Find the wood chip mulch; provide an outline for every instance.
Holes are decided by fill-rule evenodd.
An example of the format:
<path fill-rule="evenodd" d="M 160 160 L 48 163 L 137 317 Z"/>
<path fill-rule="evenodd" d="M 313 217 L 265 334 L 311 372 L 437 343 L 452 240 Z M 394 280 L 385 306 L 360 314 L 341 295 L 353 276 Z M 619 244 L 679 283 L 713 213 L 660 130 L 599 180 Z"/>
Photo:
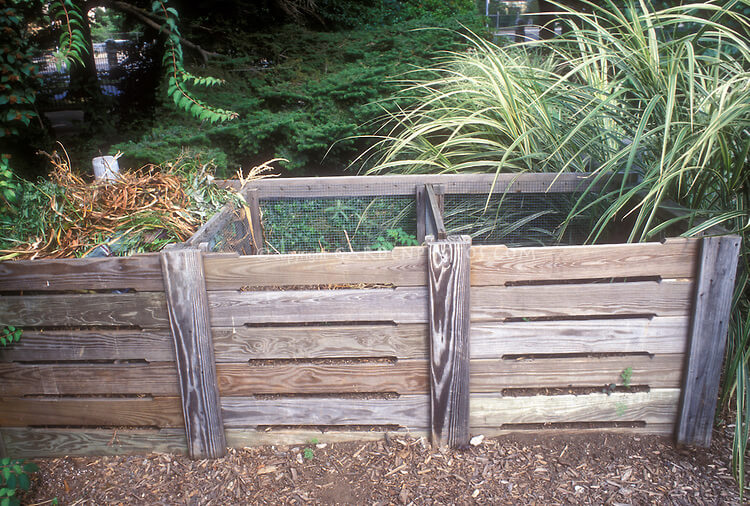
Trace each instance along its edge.
<path fill-rule="evenodd" d="M 270 446 L 232 450 L 221 460 L 192 461 L 185 456 L 167 455 L 104 457 L 73 457 L 37 460 L 41 470 L 33 476 L 32 489 L 23 499 L 23 505 L 48 505 L 55 496 L 61 505 L 104 504 L 365 504 L 369 505 L 476 504 L 607 504 L 611 505 L 654 504 L 676 505 L 697 504 L 740 504 L 737 486 L 728 468 L 731 439 L 726 429 L 716 431 L 711 449 L 676 448 L 671 439 L 657 436 L 608 433 L 572 434 L 527 434 L 492 438 L 466 450 L 436 450 L 423 439 L 396 434 L 379 441 L 352 443 L 326 443 L 325 434 L 303 446 Z"/>

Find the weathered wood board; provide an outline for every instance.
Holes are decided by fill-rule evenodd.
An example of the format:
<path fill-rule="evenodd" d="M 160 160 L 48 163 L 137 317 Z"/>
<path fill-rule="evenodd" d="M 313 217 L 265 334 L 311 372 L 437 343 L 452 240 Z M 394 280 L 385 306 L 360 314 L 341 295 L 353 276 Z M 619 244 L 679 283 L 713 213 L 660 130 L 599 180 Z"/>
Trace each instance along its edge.
<path fill-rule="evenodd" d="M 208 293 L 212 325 L 217 327 L 226 326 L 236 327 L 244 324 L 265 323 L 347 322 L 372 322 L 425 323 L 427 319 L 427 293 L 426 288 L 377 289 L 305 290 L 245 292 L 240 293 L 219 291 Z"/>
<path fill-rule="evenodd" d="M 501 245 L 483 246 L 473 246 L 471 252 L 471 286 L 500 285 L 530 281 L 545 281 L 587 279 L 658 277 L 665 279 L 695 277 L 699 239 L 670 239 L 663 243 L 650 243 L 574 246 L 510 248 Z"/>
<path fill-rule="evenodd" d="M 5 396 L 44 395 L 97 395 L 120 394 L 142 394 L 172 396 L 179 395 L 176 367 L 174 363 L 130 364 L 82 364 L 78 363 L 64 364 L 0 364 L 0 382 Z"/>
<path fill-rule="evenodd" d="M 481 427 L 501 427 L 505 424 L 632 421 L 643 421 L 647 423 L 673 424 L 677 414 L 680 389 L 654 389 L 648 392 L 625 393 L 615 392 L 610 394 L 598 393 L 583 395 L 540 396 L 524 397 L 502 397 L 490 394 L 471 394 L 471 425 L 474 429 Z"/>
<path fill-rule="evenodd" d="M 61 361 L 72 360 L 76 361 L 99 360 L 144 360 L 150 362 L 174 361 L 174 351 L 171 335 L 167 329 L 145 330 L 44 330 L 28 329 L 23 331 L 23 338 L 12 346 L 0 349 L 0 362 L 19 361 Z"/>
<path fill-rule="evenodd" d="M 405 427 L 426 429 L 429 425 L 429 395 L 405 395 L 395 399 L 360 399 L 329 397 L 313 398 L 289 398 L 260 400 L 251 398 L 236 398 L 230 397 L 221 399 L 225 427 L 236 427 L 266 425 L 400 425 Z"/>
<path fill-rule="evenodd" d="M 149 328 L 167 327 L 168 323 L 164 294 L 156 292 L 110 294 L 109 293 L 20 296 L 0 296 L 0 320 L 5 325 L 13 325 L 19 327 L 127 326 Z"/>
<path fill-rule="evenodd" d="M 218 364 L 217 369 L 220 392 L 223 398 L 227 396 L 249 396 L 257 394 L 388 393 L 415 393 L 426 394 L 428 390 L 428 364 L 426 360 L 412 360 L 393 363 L 290 364 L 286 363 L 255 366 L 245 364 Z"/>
<path fill-rule="evenodd" d="M 467 236 L 452 236 L 445 239 L 428 239 L 429 304 L 431 423 L 431 437 L 433 444 L 440 446 L 463 447 L 468 445 L 470 437 L 469 424 L 470 297 L 471 293 L 469 279 L 471 238 Z M 426 194 L 432 198 L 431 187 L 426 187 Z M 435 226 L 439 228 L 443 221 L 439 219 Z"/>
<path fill-rule="evenodd" d="M 27 398 L 0 398 L 0 426 L 14 427 L 51 425 L 56 426 L 110 426 L 121 427 L 125 426 L 138 427 L 184 427 L 179 397 L 155 397 L 153 398 L 55 398 L 49 399 Z"/>
<path fill-rule="evenodd" d="M 349 252 L 273 255 L 239 256 L 228 254 L 214 254 L 205 256 L 205 272 L 207 289 L 211 291 L 220 290 L 238 290 L 246 286 L 306 286 L 361 284 L 391 284 L 395 286 L 425 286 L 427 281 L 426 266 L 426 249 L 421 247 L 399 247 L 389 251 Z"/>
<path fill-rule="evenodd" d="M 147 254 L 127 257 L 22 260 L 0 262 L 0 292 L 37 291 L 94 290 L 134 289 L 140 291 L 163 291 L 163 286 L 158 254 Z"/>
<path fill-rule="evenodd" d="M 218 386 L 204 277 L 202 256 L 199 250 L 191 248 L 161 252 L 162 268 L 169 315 L 170 327 L 174 341 L 179 384 L 189 452 L 192 458 L 215 458 L 225 455 L 226 449 L 219 399 Z"/>
<path fill-rule="evenodd" d="M 712 433 L 729 322 L 741 241 L 739 236 L 703 237 L 699 276 L 696 289 L 694 307 L 691 324 L 690 340 L 680 415 L 677 432 L 677 440 L 681 443 L 709 446 Z"/>
<path fill-rule="evenodd" d="M 684 316 L 672 317 L 571 320 L 505 322 L 477 322 L 472 324 L 472 358 L 498 358 L 508 355 L 571 353 L 631 353 L 646 352 L 652 354 L 666 354 L 685 353 L 687 349 L 688 329 L 688 318 Z"/>
<path fill-rule="evenodd" d="M 690 281 L 655 281 L 626 283 L 575 284 L 497 287 L 472 287 L 471 294 L 472 305 L 471 312 L 472 321 L 489 321 L 507 318 L 558 317 L 573 316 L 624 315 L 647 315 L 676 316 L 689 315 L 693 285 Z"/>
<path fill-rule="evenodd" d="M 259 179 L 250 183 L 250 188 L 257 188 L 260 199 L 281 198 L 349 197 L 395 195 L 413 196 L 417 188 L 426 184 L 443 185 L 446 194 L 501 193 L 549 193 L 582 191 L 590 186 L 593 175 L 580 173 L 553 174 L 547 173 L 536 173 L 532 174 L 515 174 L 393 175 L 372 177 L 350 176 L 294 178 L 274 179 Z M 239 189 L 239 180 L 216 180 L 216 184 L 221 187 Z"/>
<path fill-rule="evenodd" d="M 338 325 L 285 327 L 216 327 L 212 328 L 216 362 L 233 362 L 256 359 L 302 359 L 378 357 L 407 358 L 426 358 L 428 353 L 427 324 L 408 324 L 398 325 L 384 324 L 374 325 L 365 324 L 361 325 Z"/>
<path fill-rule="evenodd" d="M 603 391 L 607 385 L 623 386 L 625 382 L 623 376 L 624 370 L 629 369 L 629 385 L 647 385 L 652 388 L 680 388 L 684 358 L 682 354 L 647 356 L 642 355 L 628 356 L 582 357 L 579 356 L 539 359 L 511 360 L 471 360 L 471 392 L 499 392 L 507 388 L 531 389 L 536 388 L 594 387 L 600 387 Z"/>
<path fill-rule="evenodd" d="M 22 428 L 0 428 L 0 436 L 5 439 L 9 454 L 19 458 L 50 457 L 61 457 L 71 455 L 89 456 L 112 455 L 127 455 L 157 453 L 186 454 L 187 450 L 185 431 L 181 429 L 78 429 Z"/>

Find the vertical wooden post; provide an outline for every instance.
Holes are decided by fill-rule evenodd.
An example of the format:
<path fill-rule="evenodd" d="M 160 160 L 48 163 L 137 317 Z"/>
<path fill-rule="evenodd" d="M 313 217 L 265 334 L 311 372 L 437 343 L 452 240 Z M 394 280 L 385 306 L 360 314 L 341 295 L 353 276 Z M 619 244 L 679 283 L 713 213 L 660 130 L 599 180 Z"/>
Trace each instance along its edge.
<path fill-rule="evenodd" d="M 424 242 L 426 236 L 431 235 L 439 239 L 444 239 L 446 235 L 443 219 L 444 203 L 444 185 L 435 185 L 427 184 L 417 188 L 416 193 L 417 221 L 417 239 L 420 244 Z"/>
<path fill-rule="evenodd" d="M 430 345 L 431 405 L 432 443 L 439 446 L 447 444 L 454 447 L 463 447 L 469 444 L 469 367 L 470 270 L 470 256 L 471 238 L 467 236 L 451 236 L 443 240 L 436 240 L 428 236 L 429 320 Z"/>
<path fill-rule="evenodd" d="M 246 203 L 250 211 L 249 222 L 249 240 L 252 254 L 260 254 L 264 244 L 260 209 L 257 189 L 252 189 L 245 192 Z"/>
<path fill-rule="evenodd" d="M 727 334 L 741 238 L 736 236 L 703 237 L 691 326 L 691 333 L 687 364 L 683 380 L 682 399 L 677 429 L 677 443 L 709 446 L 711 438 Z"/>
<path fill-rule="evenodd" d="M 163 250 L 160 255 L 171 331 L 174 340 L 177 366 L 189 453 L 193 459 L 222 457 L 226 451 L 225 435 L 221 413 L 207 298 L 201 251 L 194 248 Z"/>

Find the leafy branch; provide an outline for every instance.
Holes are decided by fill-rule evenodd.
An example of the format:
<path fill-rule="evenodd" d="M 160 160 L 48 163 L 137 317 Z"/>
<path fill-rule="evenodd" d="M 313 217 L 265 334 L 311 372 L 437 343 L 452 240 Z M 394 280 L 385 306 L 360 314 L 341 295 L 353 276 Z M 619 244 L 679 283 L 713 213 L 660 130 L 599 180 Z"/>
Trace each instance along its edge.
<path fill-rule="evenodd" d="M 66 61 L 75 61 L 83 66 L 83 55 L 89 52 L 83 32 L 82 25 L 84 21 L 82 15 L 72 0 L 58 0 L 51 3 L 50 8 L 50 13 L 53 20 L 60 21 L 64 27 L 59 39 L 60 48 L 55 55 L 59 62 Z"/>
<path fill-rule="evenodd" d="M 185 87 L 189 84 L 207 87 L 215 86 L 224 82 L 223 80 L 211 77 L 202 77 L 196 76 L 186 71 L 183 64 L 183 56 L 180 33 L 177 24 L 178 14 L 177 10 L 171 7 L 167 7 L 165 2 L 157 0 L 152 3 L 152 12 L 163 15 L 165 22 L 162 28 L 167 31 L 166 49 L 163 59 L 163 63 L 170 68 L 167 92 L 177 107 L 184 110 L 200 120 L 207 121 L 212 123 L 228 121 L 237 118 L 239 114 L 235 112 L 213 107 L 194 97 Z"/>

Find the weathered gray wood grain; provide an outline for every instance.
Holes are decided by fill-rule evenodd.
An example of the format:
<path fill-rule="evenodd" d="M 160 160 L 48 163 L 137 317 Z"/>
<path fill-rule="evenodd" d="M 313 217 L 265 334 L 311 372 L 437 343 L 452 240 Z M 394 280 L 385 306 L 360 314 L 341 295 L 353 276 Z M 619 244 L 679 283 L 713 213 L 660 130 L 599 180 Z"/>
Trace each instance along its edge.
<path fill-rule="evenodd" d="M 678 278 L 694 278 L 698 263 L 699 239 L 678 239 L 668 239 L 665 243 L 650 243 L 599 245 L 510 248 L 501 245 L 483 246 L 473 246 L 471 252 L 472 286 L 500 285 L 528 281 L 543 281 L 609 278 L 648 277 L 657 276 L 663 279 Z"/>
<path fill-rule="evenodd" d="M 335 325 L 288 327 L 216 327 L 212 328 L 216 362 L 233 362 L 257 359 L 302 359 L 378 357 L 407 358 L 426 358 L 428 355 L 427 324 L 397 325 L 382 324 L 366 325 Z"/>
<path fill-rule="evenodd" d="M 145 394 L 171 396 L 180 395 L 174 363 L 134 364 L 25 364 L 5 363 L 0 365 L 0 383 L 3 389 L 3 395 L 12 396 L 45 395 L 93 395 L 116 394 Z"/>
<path fill-rule="evenodd" d="M 157 453 L 187 454 L 184 429 L 71 429 L 29 428 L 1 428 L 0 433 L 6 438 L 9 451 L 18 458 L 80 456 L 129 455 Z"/>
<path fill-rule="evenodd" d="M 146 254 L 126 257 L 67 259 L 47 259 L 10 261 L 0 262 L 0 291 L 47 291 L 80 290 L 135 289 L 139 291 L 163 291 L 158 254 Z"/>
<path fill-rule="evenodd" d="M 229 254 L 207 255 L 204 260 L 207 290 L 211 291 L 226 290 L 238 290 L 245 286 L 260 287 L 268 286 L 277 287 L 286 286 L 364 284 L 391 284 L 395 286 L 425 286 L 427 282 L 426 273 L 426 249 L 422 247 L 400 247 L 390 251 L 349 252 L 304 254 L 235 256 Z"/>
<path fill-rule="evenodd" d="M 411 428 L 424 428 L 429 426 L 429 398 L 427 394 L 402 396 L 396 399 L 351 399 L 331 397 L 313 398 L 290 398 L 272 399 L 234 398 L 230 397 L 222 399 L 222 410 L 226 427 L 236 427 L 266 425 L 399 425 Z"/>
<path fill-rule="evenodd" d="M 427 241 L 428 253 L 430 362 L 432 442 L 439 446 L 447 444 L 453 447 L 467 446 L 470 438 L 469 424 L 470 294 L 469 278 L 471 237 L 465 236 L 453 236 L 446 239 Z"/>
<path fill-rule="evenodd" d="M 525 321 L 507 322 L 474 322 L 471 327 L 472 343 L 471 350 L 472 358 L 500 358 L 506 355 L 517 355 L 547 353 L 628 353 L 673 354 L 685 353 L 687 349 L 689 322 L 689 315 L 683 316 L 643 318 L 614 318 L 583 320 Z"/>
<path fill-rule="evenodd" d="M 206 293 L 201 252 L 195 248 L 161 252 L 161 257 L 169 314 L 170 326 L 174 340 L 182 404 L 189 451 L 192 458 L 215 458 L 225 455 L 226 445 L 220 406 Z"/>
<path fill-rule="evenodd" d="M 50 330 L 24 329 L 23 338 L 11 347 L 0 348 L 0 362 L 23 361 L 54 361 L 73 360 L 77 361 L 94 360 L 145 360 L 149 362 L 161 362 L 174 360 L 174 348 L 169 329 L 141 330 Z"/>
<path fill-rule="evenodd" d="M 31 296 L 8 296 L 0 297 L 0 320 L 5 325 L 25 327 L 132 326 L 144 328 L 153 328 L 166 327 L 168 323 L 164 293 L 147 292 L 146 293 L 37 295 Z"/>
<path fill-rule="evenodd" d="M 471 314 L 473 321 L 488 321 L 510 318 L 616 315 L 646 315 L 675 316 L 686 315 L 690 312 L 693 284 L 689 281 L 668 280 L 660 282 L 647 281 L 643 282 L 541 285 L 496 287 L 472 287 L 471 292 L 472 305 Z"/>
<path fill-rule="evenodd" d="M 655 389 L 648 392 L 615 392 L 608 395 L 604 393 L 595 393 L 584 395 L 570 395 L 518 397 L 502 397 L 490 394 L 471 394 L 471 427 L 501 427 L 505 424 L 542 423 L 602 422 L 621 421 L 643 421 L 649 424 L 674 424 L 678 409 L 679 389 Z"/>
<path fill-rule="evenodd" d="M 684 378 L 683 393 L 677 436 L 678 442 L 706 446 L 710 445 L 729 320 L 741 239 L 737 236 L 703 237 L 702 242 L 700 269 L 696 288 L 687 364 Z"/>
<path fill-rule="evenodd" d="M 361 196 L 402 195 L 414 195 L 418 187 L 426 184 L 443 185 L 447 194 L 503 193 L 507 191 L 513 193 L 548 193 L 581 191 L 589 187 L 593 175 L 584 173 L 548 174 L 471 174 L 425 175 L 351 176 L 260 179 L 249 183 L 248 188 L 258 188 L 260 199 L 269 198 L 356 197 Z M 228 180 L 216 180 L 216 184 L 221 187 L 239 189 L 240 181 Z"/>
<path fill-rule="evenodd" d="M 217 291 L 208 293 L 212 325 L 219 327 L 259 323 L 344 322 L 380 322 L 411 323 L 427 321 L 427 297 L 426 288 L 413 288 L 316 290 L 307 290 L 231 292 Z"/>

